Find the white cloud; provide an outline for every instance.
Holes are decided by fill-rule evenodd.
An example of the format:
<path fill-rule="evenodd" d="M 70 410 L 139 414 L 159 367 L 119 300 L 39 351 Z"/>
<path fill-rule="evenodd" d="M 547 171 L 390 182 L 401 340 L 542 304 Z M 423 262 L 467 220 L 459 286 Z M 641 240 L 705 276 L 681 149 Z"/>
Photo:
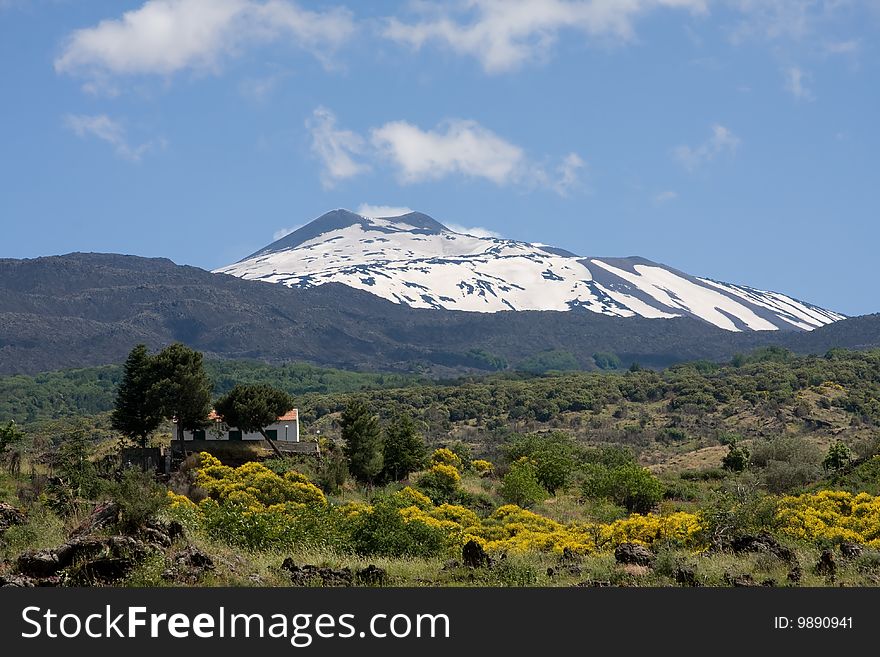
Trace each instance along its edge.
<path fill-rule="evenodd" d="M 148 0 L 139 8 L 124 13 L 121 18 L 104 20 L 92 27 L 77 30 L 68 37 L 61 53 L 55 60 L 55 70 L 60 73 L 79 74 L 99 79 L 112 75 L 158 74 L 170 75 L 186 69 L 217 71 L 225 59 L 239 54 L 248 47 L 256 44 L 282 40 L 299 46 L 322 58 L 353 33 L 354 22 L 348 9 L 333 9 L 322 12 L 309 11 L 288 0 Z"/>
<path fill-rule="evenodd" d="M 389 122 L 371 132 L 371 143 L 397 168 L 400 179 L 406 183 L 443 178 L 455 173 L 470 177 L 485 178 L 501 186 L 519 178 L 526 161 L 523 150 L 499 137 L 473 120 L 451 120 L 433 130 L 424 130 L 405 121 Z"/>
<path fill-rule="evenodd" d="M 497 73 L 513 70 L 525 63 L 545 56 L 557 40 L 560 32 L 567 30 L 579 32 L 590 38 L 630 42 L 634 37 L 634 21 L 639 17 L 656 9 L 682 9 L 697 13 L 707 12 L 708 0 L 459 0 L 447 3 L 423 2 L 415 4 L 424 15 L 413 22 L 405 22 L 395 17 L 388 19 L 383 34 L 387 38 L 419 49 L 429 42 L 439 42 L 457 53 L 476 57 L 488 73 Z"/>
<path fill-rule="evenodd" d="M 707 140 L 695 147 L 681 145 L 675 148 L 673 152 L 674 157 L 689 171 L 695 171 L 722 154 L 727 153 L 734 154 L 742 141 L 723 125 L 715 124 L 712 128 L 712 134 Z"/>
<path fill-rule="evenodd" d="M 289 228 L 283 228 L 276 230 L 273 234 L 273 240 L 275 241 L 279 240 L 288 235 L 294 232 L 303 226 L 303 224 L 299 224 Z"/>
<path fill-rule="evenodd" d="M 110 144 L 119 157 L 134 162 L 140 161 L 145 154 L 157 148 L 162 148 L 166 145 L 164 140 L 155 140 L 146 142 L 137 146 L 132 146 L 128 141 L 126 131 L 121 123 L 105 115 L 66 115 L 64 118 L 65 124 L 80 138 L 93 137 Z"/>
<path fill-rule="evenodd" d="M 812 76 L 798 67 L 790 67 L 784 71 L 785 77 L 784 87 L 797 101 L 811 101 L 815 99 L 814 95 L 807 85 L 811 79 Z"/>
<path fill-rule="evenodd" d="M 374 205 L 362 203 L 356 211 L 359 215 L 372 218 L 391 217 L 396 217 L 413 212 L 411 208 L 401 206 Z"/>
<path fill-rule="evenodd" d="M 331 187 L 337 182 L 367 172 L 372 168 L 366 159 L 389 165 L 395 172 L 402 185 L 440 179 L 455 175 L 488 180 L 500 186 L 516 184 L 526 188 L 544 187 L 563 195 L 580 185 L 580 172 L 586 165 L 577 153 L 569 153 L 551 176 L 544 167 L 532 161 L 522 148 L 502 138 L 475 121 L 458 119 L 448 120 L 427 131 L 406 121 L 392 121 L 369 131 L 369 139 L 355 132 L 338 128 L 335 115 L 328 109 L 319 106 L 307 124 L 312 136 L 312 149 L 324 166 L 321 175 L 325 187 Z"/>
<path fill-rule="evenodd" d="M 678 193 L 674 191 L 670 190 L 666 190 L 659 193 L 654 196 L 653 200 L 656 205 L 660 205 L 676 200 L 678 197 Z"/>
<path fill-rule="evenodd" d="M 585 161 L 576 153 L 573 152 L 568 154 L 557 168 L 558 178 L 553 184 L 553 189 L 561 196 L 567 195 L 569 191 L 578 187 L 581 183 L 581 173 L 587 166 Z"/>
<path fill-rule="evenodd" d="M 325 108 L 320 107 L 313 111 L 312 118 L 305 123 L 312 137 L 312 152 L 322 161 L 323 168 L 321 179 L 325 188 L 330 188 L 338 181 L 353 177 L 369 170 L 369 166 L 354 159 L 365 152 L 366 141 L 359 135 L 351 131 L 337 129 L 335 115 Z"/>
<path fill-rule="evenodd" d="M 457 233 L 469 235 L 476 237 L 489 238 L 502 238 L 501 234 L 495 231 L 482 227 L 467 227 L 454 223 L 445 223 L 446 227 Z"/>

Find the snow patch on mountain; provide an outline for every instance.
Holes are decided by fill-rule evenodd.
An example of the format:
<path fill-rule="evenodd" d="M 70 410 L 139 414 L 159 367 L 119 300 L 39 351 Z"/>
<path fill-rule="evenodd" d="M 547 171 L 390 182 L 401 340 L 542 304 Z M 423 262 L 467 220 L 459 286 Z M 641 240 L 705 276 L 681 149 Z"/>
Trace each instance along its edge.
<path fill-rule="evenodd" d="M 221 273 L 295 287 L 310 287 L 334 281 L 412 307 L 482 312 L 533 310 L 588 311 L 622 317 L 670 318 L 680 316 L 695 317 L 731 331 L 754 330 L 810 330 L 845 317 L 777 293 L 693 277 L 668 267 L 639 258 L 584 258 L 554 247 L 455 231 L 422 213 L 412 212 L 393 217 L 370 217 L 338 209 L 319 218 L 239 262 L 216 270 Z"/>

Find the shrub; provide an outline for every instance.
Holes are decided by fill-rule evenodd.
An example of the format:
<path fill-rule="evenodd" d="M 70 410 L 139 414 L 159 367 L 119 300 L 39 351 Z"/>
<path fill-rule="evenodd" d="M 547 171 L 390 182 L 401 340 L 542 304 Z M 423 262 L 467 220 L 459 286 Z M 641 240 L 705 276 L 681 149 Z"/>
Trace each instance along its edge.
<path fill-rule="evenodd" d="M 458 488 L 461 478 L 459 472 L 454 466 L 441 463 L 437 463 L 419 478 L 417 486 L 427 494 L 430 498 L 436 502 L 442 502 L 454 498 Z"/>
<path fill-rule="evenodd" d="M 505 447 L 505 453 L 512 462 L 525 457 L 535 465 L 537 478 L 542 487 L 552 494 L 568 485 L 577 467 L 578 447 L 566 432 L 555 431 L 550 433 L 532 434 L 520 437 Z"/>
<path fill-rule="evenodd" d="M 275 505 L 258 510 L 244 509 L 235 505 L 219 503 L 211 498 L 197 505 L 203 527 L 211 537 L 229 544 L 255 550 L 279 550 L 304 548 L 345 550 L 350 543 L 343 515 L 325 506 L 293 505 Z"/>
<path fill-rule="evenodd" d="M 435 450 L 431 456 L 430 462 L 432 466 L 439 465 L 443 465 L 452 467 L 460 471 L 462 464 L 462 460 L 455 452 L 448 448 L 441 448 L 436 450 Z"/>
<path fill-rule="evenodd" d="M 750 464 L 759 467 L 766 467 L 771 461 L 816 465 L 821 461 L 821 454 L 816 446 L 803 438 L 795 436 L 787 437 L 780 437 L 770 440 L 757 441 L 753 443 L 750 458 Z"/>
<path fill-rule="evenodd" d="M 726 470 L 733 472 L 742 472 L 748 467 L 750 460 L 750 451 L 744 446 L 739 446 L 735 440 L 728 444 L 728 452 L 724 457 L 722 461 L 722 467 Z"/>
<path fill-rule="evenodd" d="M 120 481 L 111 484 L 108 491 L 111 499 L 119 505 L 121 521 L 126 528 L 133 529 L 143 526 L 145 522 L 153 517 L 168 504 L 167 489 L 156 482 L 152 475 L 135 468 L 128 468 L 123 473 Z"/>
<path fill-rule="evenodd" d="M 527 509 L 548 497 L 548 491 L 540 484 L 537 466 L 527 458 L 523 457 L 512 464 L 508 472 L 503 478 L 501 487 L 499 492 L 505 501 Z"/>
<path fill-rule="evenodd" d="M 581 488 L 586 498 L 606 498 L 617 504 L 626 508 L 629 513 L 647 513 L 663 498 L 664 488 L 662 482 L 647 470 L 634 463 L 610 468 L 596 464 L 585 467 L 585 478 Z"/>
<path fill-rule="evenodd" d="M 281 477 L 262 464 L 254 462 L 249 462 L 235 469 L 221 464 L 219 460 L 206 452 L 200 455 L 201 466 L 196 476 L 196 483 L 214 499 L 254 509 L 272 505 L 288 503 L 322 505 L 326 505 L 326 499 L 322 491 L 304 475 L 295 471 L 288 471 Z"/>
<path fill-rule="evenodd" d="M 471 468 L 482 477 L 488 477 L 492 475 L 494 471 L 494 465 L 486 460 L 479 459 L 471 461 Z"/>
<path fill-rule="evenodd" d="M 428 558 L 437 557 L 449 552 L 452 545 L 452 541 L 448 532 L 439 526 L 433 526 L 418 520 L 407 521 L 402 514 L 398 502 L 386 499 L 375 504 L 369 512 L 360 514 L 353 520 L 352 541 L 353 548 L 358 554 L 394 557 L 413 557 Z"/>
<path fill-rule="evenodd" d="M 880 548 L 880 498 L 863 493 L 856 495 L 841 491 L 822 491 L 818 493 L 783 498 L 780 502 L 777 517 L 782 532 L 795 538 L 813 541 L 825 541 L 835 543 L 846 541 L 855 542 L 875 549 Z"/>
<path fill-rule="evenodd" d="M 853 454 L 844 442 L 838 440 L 830 446 L 828 452 L 823 461 L 823 469 L 827 471 L 838 471 L 847 467 L 853 461 Z"/>

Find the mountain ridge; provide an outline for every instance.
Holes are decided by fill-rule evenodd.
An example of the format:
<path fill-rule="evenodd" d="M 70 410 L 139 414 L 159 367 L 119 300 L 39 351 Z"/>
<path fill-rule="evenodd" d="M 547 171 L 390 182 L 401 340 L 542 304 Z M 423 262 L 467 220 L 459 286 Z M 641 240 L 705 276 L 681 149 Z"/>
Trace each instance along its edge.
<path fill-rule="evenodd" d="M 527 310 L 586 311 L 617 317 L 671 318 L 685 315 L 730 331 L 810 330 L 841 320 L 845 316 L 783 294 L 695 276 L 639 256 L 622 258 L 582 257 L 564 249 L 495 237 L 478 236 L 453 230 L 425 214 L 414 212 L 392 217 L 370 217 L 339 208 L 325 214 L 236 263 L 214 270 L 242 278 L 281 284 L 293 288 L 307 288 L 335 282 L 411 307 L 478 312 L 523 311 Z"/>
<path fill-rule="evenodd" d="M 122 362 L 133 345 L 142 342 L 155 349 L 179 340 L 213 358 L 249 358 L 274 363 L 298 361 L 353 370 L 418 371 L 438 376 L 486 369 L 481 352 L 502 358 L 513 366 L 538 353 L 556 350 L 570 352 L 582 368 L 594 368 L 593 353 L 615 352 L 626 366 L 633 361 L 652 368 L 697 359 L 721 360 L 759 346 L 776 345 L 804 353 L 823 353 L 832 347 L 866 348 L 880 346 L 880 314 L 849 319 L 809 332 L 729 332 L 691 318 L 655 319 L 611 317 L 595 313 L 524 311 L 512 313 L 474 313 L 412 308 L 333 282 L 307 289 L 298 289 L 210 272 L 164 259 L 112 254 L 78 253 L 25 260 L 0 259 L 0 374 L 28 373 Z"/>

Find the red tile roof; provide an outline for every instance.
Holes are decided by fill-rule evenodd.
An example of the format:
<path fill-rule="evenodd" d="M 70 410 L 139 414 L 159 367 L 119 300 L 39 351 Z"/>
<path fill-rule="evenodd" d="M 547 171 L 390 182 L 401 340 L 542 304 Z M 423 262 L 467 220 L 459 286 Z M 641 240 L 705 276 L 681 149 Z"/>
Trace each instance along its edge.
<path fill-rule="evenodd" d="M 293 421 L 298 420 L 298 409 L 294 408 L 289 411 L 283 415 L 277 418 L 276 422 Z M 208 417 L 208 420 L 219 422 L 223 419 L 212 409 Z"/>

